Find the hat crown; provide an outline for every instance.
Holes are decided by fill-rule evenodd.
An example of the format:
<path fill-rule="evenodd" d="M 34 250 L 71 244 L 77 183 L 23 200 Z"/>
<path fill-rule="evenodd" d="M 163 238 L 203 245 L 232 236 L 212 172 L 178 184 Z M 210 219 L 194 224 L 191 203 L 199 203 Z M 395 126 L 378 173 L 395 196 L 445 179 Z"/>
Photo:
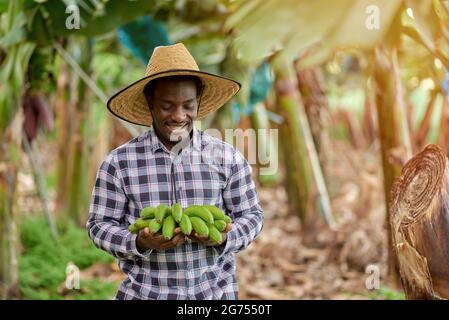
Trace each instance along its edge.
<path fill-rule="evenodd" d="M 159 46 L 155 48 L 146 69 L 145 76 L 149 76 L 158 73 L 171 70 L 177 69 L 192 70 L 199 71 L 199 67 L 193 57 L 187 49 L 182 43 L 178 43 L 178 44 L 166 46 Z"/>

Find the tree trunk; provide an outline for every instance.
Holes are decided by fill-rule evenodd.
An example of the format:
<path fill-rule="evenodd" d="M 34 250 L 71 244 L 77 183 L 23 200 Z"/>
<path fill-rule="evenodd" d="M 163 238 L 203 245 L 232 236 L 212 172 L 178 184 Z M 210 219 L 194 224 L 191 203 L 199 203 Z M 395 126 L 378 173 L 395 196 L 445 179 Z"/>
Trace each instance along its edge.
<path fill-rule="evenodd" d="M 130 133 L 120 122 L 115 116 L 108 115 L 106 116 L 111 118 L 112 126 L 112 138 L 110 144 L 111 142 L 111 149 L 114 149 L 120 146 L 128 141 L 134 137 L 130 134 Z"/>
<path fill-rule="evenodd" d="M 16 298 L 20 296 L 19 287 L 19 267 L 18 263 L 19 243 L 19 237 L 17 227 L 17 216 L 16 197 L 17 179 L 20 162 L 20 146 L 23 117 L 20 112 L 5 132 L 0 132 L 0 225 L 1 229 L 0 240 L 0 294 L 3 299 Z"/>
<path fill-rule="evenodd" d="M 326 170 L 326 164 L 325 127 L 324 122 L 325 115 L 328 111 L 328 104 L 323 77 L 320 68 L 310 69 L 300 69 L 296 66 L 296 73 L 298 81 L 298 88 L 301 94 L 304 107 L 310 126 L 313 139 L 318 155 L 324 178 L 326 179 L 327 175 Z"/>
<path fill-rule="evenodd" d="M 435 89 L 430 92 L 430 98 L 428 103 L 426 107 L 426 111 L 415 136 L 415 144 L 418 150 L 420 150 L 424 147 L 426 143 L 429 130 L 430 130 L 431 120 L 433 113 L 435 105 L 435 101 L 438 95 L 438 90 Z"/>
<path fill-rule="evenodd" d="M 292 191 L 288 192 L 289 196 L 300 196 L 303 202 L 299 202 L 300 208 L 299 213 L 304 226 L 307 226 L 309 222 L 318 216 L 315 214 L 308 214 L 307 206 L 310 189 L 306 163 L 310 165 L 314 186 L 316 189 L 316 212 L 320 213 L 331 229 L 335 227 L 335 222 L 332 213 L 330 201 L 320 165 L 319 160 L 313 140 L 309 123 L 307 119 L 299 92 L 294 73 L 293 66 L 285 62 L 279 60 L 280 65 L 275 64 L 275 87 L 279 101 L 278 106 L 283 114 L 288 130 L 284 130 L 284 134 L 281 138 L 286 138 L 291 144 L 284 147 L 285 160 L 287 164 L 292 166 L 293 172 L 287 172 L 287 180 Z M 291 137 L 286 137 L 288 132 Z M 300 189 L 306 189 L 305 193 Z M 291 193 L 296 191 L 296 195 Z M 288 164 L 289 161 L 293 162 Z"/>
<path fill-rule="evenodd" d="M 390 221 L 393 232 L 393 243 L 398 257 L 401 279 L 407 299 L 449 299 L 449 164 L 448 159 L 440 148 L 434 145 L 429 145 L 421 152 L 415 156 L 404 166 L 401 176 L 396 180 L 392 190 L 390 213 Z"/>
<path fill-rule="evenodd" d="M 69 146 L 71 157 L 69 174 L 68 195 L 66 211 L 71 219 L 81 225 L 85 225 L 85 219 L 87 214 L 90 191 L 88 189 L 87 175 L 88 171 L 88 138 L 86 134 L 88 132 L 89 114 L 91 98 L 91 94 L 86 85 L 79 77 L 78 77 L 76 107 L 74 111 L 74 117 L 72 118 L 74 131 L 71 137 Z M 83 40 L 80 44 L 81 48 L 81 52 L 78 63 L 83 70 L 89 75 L 93 52 L 92 49 L 92 44 L 90 40 Z"/>
<path fill-rule="evenodd" d="M 449 97 L 445 96 L 443 96 L 443 103 L 440 120 L 440 123 L 438 139 L 438 144 L 443 150 L 448 157 L 449 155 Z"/>
<path fill-rule="evenodd" d="M 375 123 L 375 114 L 373 98 L 371 93 L 369 89 L 365 87 L 365 100 L 363 114 L 363 121 L 362 130 L 366 143 L 367 148 L 376 140 L 377 134 Z"/>
<path fill-rule="evenodd" d="M 391 75 L 393 71 L 392 58 L 391 53 L 376 48 L 375 57 L 374 75 L 375 93 L 375 97 L 377 112 L 378 127 L 380 138 L 381 154 L 384 182 L 384 191 L 387 211 L 385 223 L 388 235 L 388 261 L 389 277 L 394 286 L 399 284 L 397 260 L 392 244 L 392 235 L 388 218 L 390 193 L 395 177 L 399 175 L 402 162 L 395 160 L 402 155 L 397 152 L 401 152 L 400 145 L 398 138 L 398 132 L 396 108 L 396 103 L 395 80 Z"/>
<path fill-rule="evenodd" d="M 306 148 L 303 141 L 297 109 L 299 96 L 297 85 L 293 77 L 289 75 L 289 71 L 282 68 L 276 68 L 275 73 L 276 108 L 279 114 L 284 117 L 284 122 L 280 129 L 280 138 L 286 172 L 285 176 L 288 199 L 289 212 L 297 214 L 304 225 L 308 219 L 307 214 L 309 205 L 310 179 L 308 168 Z"/>
<path fill-rule="evenodd" d="M 258 171 L 258 176 L 259 182 L 263 185 L 270 185 L 277 182 L 279 179 L 278 171 L 264 175 L 264 170 L 267 166 L 264 160 L 275 161 L 278 157 L 278 139 L 274 136 L 270 135 L 270 125 L 265 106 L 262 102 L 254 107 L 253 113 L 251 114 L 252 126 L 256 131 L 257 142 L 256 145 L 257 146 L 256 150 L 258 155 L 257 159 Z"/>
<path fill-rule="evenodd" d="M 67 64 L 63 61 L 61 61 L 59 76 L 57 80 L 57 87 L 55 101 L 56 111 L 58 122 L 57 121 L 58 143 L 58 153 L 56 175 L 58 180 L 57 185 L 55 205 L 55 212 L 58 213 L 65 210 L 67 202 L 67 193 L 69 182 L 69 175 L 67 174 L 69 170 L 70 156 L 67 142 L 71 140 L 72 127 L 73 111 L 73 105 L 70 101 L 70 84 L 69 80 L 70 76 Z"/>

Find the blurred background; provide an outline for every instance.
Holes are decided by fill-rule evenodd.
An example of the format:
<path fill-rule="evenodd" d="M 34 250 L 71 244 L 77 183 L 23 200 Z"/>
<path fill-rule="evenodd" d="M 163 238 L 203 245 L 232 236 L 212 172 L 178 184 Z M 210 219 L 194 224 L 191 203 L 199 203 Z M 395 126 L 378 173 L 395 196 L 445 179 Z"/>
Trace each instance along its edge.
<path fill-rule="evenodd" d="M 109 152 L 147 129 L 119 121 L 108 112 L 104 104 L 113 93 L 142 77 L 154 47 L 183 42 L 196 59 L 201 70 L 223 75 L 243 83 L 242 90 L 232 101 L 201 122 L 201 129 L 278 129 L 278 137 L 258 135 L 257 148 L 279 162 L 278 170 L 268 175 L 261 171 L 266 163 L 253 163 L 253 172 L 265 217 L 264 230 L 248 249 L 238 254 L 237 273 L 241 299 L 404 299 L 394 256 L 389 245 L 388 202 L 391 185 L 406 161 L 430 142 L 437 144 L 449 154 L 449 2 L 436 0 L 234 0 L 165 0 L 155 1 L 95 0 L 0 0 L 0 286 L 2 299 L 112 299 L 123 277 L 113 258 L 93 246 L 85 228 L 91 192 L 98 167 Z M 80 288 L 69 287 L 66 280 L 79 271 Z M 241 150 L 247 153 L 248 142 Z"/>

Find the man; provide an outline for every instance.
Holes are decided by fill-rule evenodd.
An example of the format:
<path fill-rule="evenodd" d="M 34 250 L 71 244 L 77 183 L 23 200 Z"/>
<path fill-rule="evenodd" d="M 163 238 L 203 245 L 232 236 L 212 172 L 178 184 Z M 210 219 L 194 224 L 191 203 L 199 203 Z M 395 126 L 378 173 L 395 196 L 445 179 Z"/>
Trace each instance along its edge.
<path fill-rule="evenodd" d="M 87 228 L 90 237 L 96 246 L 108 252 L 118 259 L 119 266 L 127 276 L 119 288 L 115 299 L 238 299 L 238 292 L 234 254 L 246 248 L 260 232 L 263 226 L 263 214 L 251 175 L 251 167 L 239 152 L 231 146 L 195 128 L 192 122 L 216 110 L 238 92 L 240 85 L 233 80 L 199 71 L 197 64 L 182 43 L 169 46 L 162 46 L 155 49 L 148 65 L 146 76 L 114 95 L 108 102 L 108 109 L 116 116 L 130 122 L 151 127 L 148 131 L 111 152 L 100 166 L 93 191 Z M 128 226 L 138 219 L 141 210 L 148 206 L 154 207 L 163 203 L 170 206 L 179 202 L 184 209 L 193 204 L 204 204 L 215 205 L 232 217 L 233 221 L 223 235 L 223 242 L 217 245 L 195 234 L 185 236 L 177 229 L 172 240 L 166 240 L 159 234 L 151 234 L 147 227 L 136 235 L 128 232 Z"/>

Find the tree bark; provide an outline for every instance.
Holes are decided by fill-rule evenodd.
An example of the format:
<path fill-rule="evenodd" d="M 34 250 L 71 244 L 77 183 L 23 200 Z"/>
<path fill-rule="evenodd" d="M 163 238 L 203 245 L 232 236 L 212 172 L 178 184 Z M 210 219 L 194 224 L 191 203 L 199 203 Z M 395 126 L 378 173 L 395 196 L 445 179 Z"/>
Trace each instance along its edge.
<path fill-rule="evenodd" d="M 270 125 L 266 110 L 265 104 L 261 103 L 254 107 L 253 113 L 251 114 L 252 126 L 256 131 L 257 142 L 256 145 L 256 150 L 258 155 L 257 159 L 258 175 L 259 182 L 263 185 L 270 185 L 277 182 L 279 178 L 278 171 L 274 173 L 270 174 L 263 174 L 263 170 L 260 168 L 266 166 L 266 164 L 261 163 L 260 154 L 264 159 L 270 159 L 270 161 L 274 161 L 274 159 L 278 159 L 278 139 L 275 139 L 273 135 L 269 135 Z M 267 131 L 259 133 L 259 129 L 264 129 Z"/>
<path fill-rule="evenodd" d="M 58 153 L 56 175 L 58 180 L 57 185 L 55 205 L 55 212 L 59 212 L 64 211 L 67 201 L 67 192 L 69 181 L 68 168 L 70 156 L 67 142 L 71 140 L 72 124 L 71 119 L 73 118 L 72 111 L 73 107 L 70 98 L 69 73 L 67 64 L 63 61 L 61 61 L 59 76 L 57 80 L 57 87 L 55 101 L 55 106 L 58 122 L 57 121 L 58 141 Z"/>
<path fill-rule="evenodd" d="M 316 212 L 320 212 L 330 228 L 335 228 L 335 222 L 332 213 L 329 196 L 327 191 L 315 146 L 313 140 L 309 123 L 307 119 L 299 92 L 294 73 L 293 66 L 286 62 L 279 61 L 275 66 L 275 88 L 278 98 L 278 106 L 284 117 L 287 130 L 283 130 L 282 138 L 285 137 L 286 141 L 290 141 L 290 145 L 284 146 L 284 153 L 286 166 L 291 166 L 293 172 L 287 172 L 287 184 L 292 190 L 288 192 L 289 196 L 299 196 L 303 202 L 296 202 L 300 205 L 299 212 L 303 224 L 307 226 L 309 216 L 316 219 L 316 214 L 307 215 L 308 192 L 310 192 L 308 173 L 306 164 L 310 165 L 313 181 L 316 188 Z M 289 198 L 289 200 L 298 201 L 294 198 Z M 306 186 L 306 193 L 302 190 Z M 289 133 L 290 137 L 285 134 Z M 300 183 L 302 178 L 303 184 Z"/>
<path fill-rule="evenodd" d="M 449 299 L 449 293 L 449 162 L 442 149 L 434 145 L 429 145 L 421 152 L 412 158 L 404 167 L 400 176 L 395 182 L 392 191 L 390 210 L 390 220 L 393 238 L 393 243 L 398 257 L 401 279 L 407 299 Z"/>
<path fill-rule="evenodd" d="M 449 155 L 449 97 L 445 96 L 443 96 L 443 103 L 440 120 L 440 124 L 438 138 L 438 144 L 443 150 L 448 157 Z"/>
<path fill-rule="evenodd" d="M 393 71 L 392 58 L 391 53 L 377 48 L 375 54 L 374 80 L 375 86 L 375 97 L 377 112 L 378 128 L 381 147 L 381 155 L 384 183 L 384 191 L 387 211 L 386 216 L 385 223 L 388 235 L 388 273 L 391 281 L 394 286 L 399 285 L 398 273 L 397 258 L 393 249 L 392 240 L 392 235 L 388 218 L 390 193 L 394 180 L 399 175 L 402 162 L 397 158 L 402 159 L 400 144 L 398 137 L 398 130 L 396 108 L 396 102 L 395 81 L 391 74 Z"/>
<path fill-rule="evenodd" d="M 20 154 L 21 150 L 20 145 L 23 117 L 18 114 L 10 125 L 4 132 L 0 132 L 0 225 L 1 229 L 0 238 L 0 294 L 3 299 L 14 298 L 18 298 L 20 294 L 19 289 L 19 267 L 18 263 L 19 243 L 19 238 L 17 226 L 17 218 L 18 214 L 16 204 L 16 193 L 18 172 L 20 163 Z"/>
<path fill-rule="evenodd" d="M 306 223 L 307 217 L 307 209 L 309 205 L 310 177 L 308 173 L 307 156 L 298 118 L 297 114 L 298 92 L 297 86 L 292 77 L 288 75 L 288 71 L 279 68 L 276 70 L 275 87 L 277 112 L 284 118 L 284 122 L 280 129 L 280 138 L 286 172 L 285 178 L 286 180 L 286 189 L 288 197 L 288 201 L 289 211 L 298 215 L 302 223 Z"/>
<path fill-rule="evenodd" d="M 86 134 L 88 130 L 89 118 L 89 105 L 91 101 L 91 95 L 85 83 L 78 77 L 77 89 L 76 94 L 77 94 L 76 105 L 74 112 L 74 117 L 72 118 L 74 131 L 71 136 L 70 145 L 69 145 L 71 157 L 69 173 L 68 196 L 66 211 L 71 219 L 83 227 L 86 221 L 89 197 L 87 173 L 88 173 L 88 138 Z M 87 74 L 91 73 L 90 68 L 93 54 L 92 47 L 92 43 L 87 39 L 81 41 L 81 53 L 79 65 Z"/>
<path fill-rule="evenodd" d="M 323 77 L 320 68 L 308 69 L 299 69 L 296 65 L 296 74 L 298 81 L 298 88 L 301 95 L 305 110 L 310 126 L 313 139 L 318 155 L 324 178 L 326 179 L 327 175 L 326 168 L 326 163 L 325 130 L 324 119 L 328 109 L 328 104 Z"/>

